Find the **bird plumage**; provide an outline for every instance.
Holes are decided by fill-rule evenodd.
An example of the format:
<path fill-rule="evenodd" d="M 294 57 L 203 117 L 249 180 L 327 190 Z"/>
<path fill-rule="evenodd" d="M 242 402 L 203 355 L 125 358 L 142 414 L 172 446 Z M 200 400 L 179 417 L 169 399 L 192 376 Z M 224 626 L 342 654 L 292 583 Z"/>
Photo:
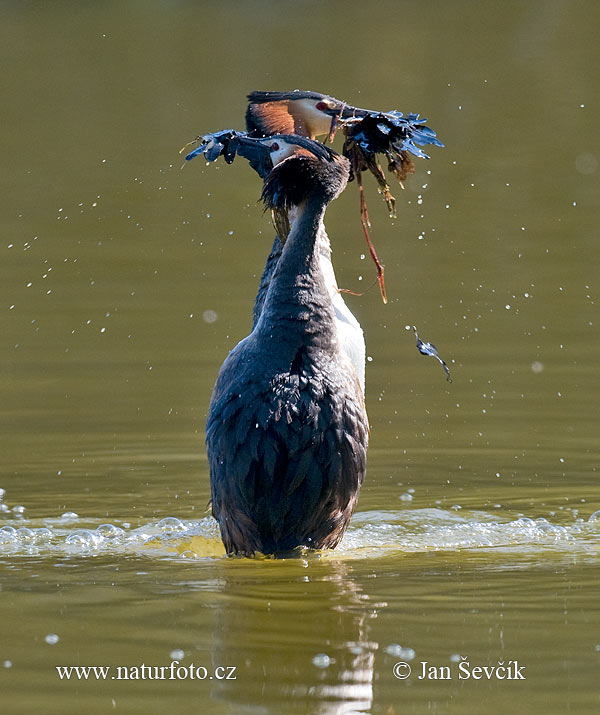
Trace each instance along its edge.
<path fill-rule="evenodd" d="M 294 116 L 288 111 L 287 106 L 293 106 L 295 115 L 304 113 L 304 118 L 298 130 L 310 133 L 308 128 L 309 119 L 315 112 L 321 115 L 320 126 L 320 134 L 328 133 L 333 114 L 343 112 L 346 105 L 339 100 L 319 93 L 296 90 L 292 92 L 253 92 L 248 95 L 249 103 L 246 116 L 248 135 L 263 136 L 270 134 L 270 128 L 275 126 L 273 116 L 275 114 L 281 133 L 286 135 L 295 129 Z M 365 384 L 365 366 L 366 350 L 363 331 L 358 321 L 346 304 L 339 290 L 331 258 L 331 245 L 323 224 L 319 231 L 318 244 L 323 272 L 334 310 L 342 347 L 351 360 L 364 394 Z M 267 290 L 283 248 L 281 231 L 278 231 L 265 265 L 253 309 L 253 320 L 255 325 L 259 317 Z M 321 147 L 320 152 L 326 151 L 333 153 L 329 147 L 310 140 L 304 140 Z M 323 103 L 327 104 L 328 110 L 316 110 Z M 284 113 L 276 105 L 281 102 L 285 103 Z M 310 115 L 305 110 L 310 103 Z"/>
<path fill-rule="evenodd" d="M 222 155 L 229 164 L 238 155 L 246 158 L 264 181 L 262 199 L 273 212 L 278 232 L 265 266 L 254 307 L 252 332 L 233 349 L 221 367 L 211 400 L 206 431 L 211 480 L 211 502 L 228 554 L 282 554 L 299 547 L 334 548 L 341 539 L 354 510 L 365 472 L 369 429 L 364 402 L 365 345 L 361 327 L 340 296 L 331 260 L 331 249 L 323 222 L 326 205 L 340 194 L 349 178 L 357 178 L 361 193 L 361 222 L 368 223 L 360 176 L 365 169 L 373 172 L 392 212 L 394 201 L 376 156 L 382 153 L 400 181 L 413 169 L 410 154 L 426 158 L 421 145 L 442 145 L 420 116 L 358 109 L 325 94 L 298 91 L 288 92 L 254 92 L 248 95 L 247 132 L 228 130 L 198 137 L 201 145 L 186 156 L 187 161 L 201 154 L 210 162 Z M 326 134 L 331 141 L 339 125 L 345 134 L 343 157 L 312 139 Z M 378 266 L 382 286 L 383 272 L 367 235 L 372 254 Z"/>
<path fill-rule="evenodd" d="M 318 240 L 326 206 L 345 186 L 349 171 L 347 160 L 336 155 L 329 160 L 295 155 L 278 164 L 265 181 L 262 198 L 269 207 L 293 206 L 294 210 L 290 231 L 267 288 L 262 309 L 251 333 L 234 348 L 222 366 L 212 397 L 207 425 L 207 443 L 210 467 L 213 513 L 219 522 L 224 543 L 229 553 L 283 553 L 300 546 L 331 549 L 339 543 L 354 508 L 365 471 L 368 426 L 362 390 L 352 363 L 341 346 L 336 317 L 323 271 Z"/>

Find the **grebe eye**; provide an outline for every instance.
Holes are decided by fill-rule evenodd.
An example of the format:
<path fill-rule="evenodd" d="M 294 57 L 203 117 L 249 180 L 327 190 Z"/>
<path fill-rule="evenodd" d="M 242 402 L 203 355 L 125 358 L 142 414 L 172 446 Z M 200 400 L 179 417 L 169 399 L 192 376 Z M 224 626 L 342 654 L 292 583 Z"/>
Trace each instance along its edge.
<path fill-rule="evenodd" d="M 276 151 L 280 148 L 278 143 L 277 142 L 273 142 L 270 147 L 271 151 Z"/>
<path fill-rule="evenodd" d="M 325 111 L 329 109 L 328 105 L 324 102 L 321 101 L 316 104 L 316 109 L 320 111 Z"/>

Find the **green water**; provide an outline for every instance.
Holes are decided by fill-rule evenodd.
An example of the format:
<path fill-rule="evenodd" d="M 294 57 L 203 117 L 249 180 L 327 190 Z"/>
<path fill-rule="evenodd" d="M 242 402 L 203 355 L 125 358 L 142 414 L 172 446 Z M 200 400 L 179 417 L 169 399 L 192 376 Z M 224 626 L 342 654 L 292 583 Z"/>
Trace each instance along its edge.
<path fill-rule="evenodd" d="M 598 124 L 599 6 L 592 2 L 269 3 L 2 3 L 0 41 L 3 68 L 0 277 L 0 488 L 0 712 L 12 713 L 378 713 L 590 713 L 598 711 L 600 501 L 598 408 Z M 385 268 L 390 303 L 383 307 L 376 290 L 346 300 L 366 331 L 367 405 L 372 428 L 367 478 L 349 531 L 337 553 L 283 561 L 226 559 L 207 507 L 209 487 L 203 430 L 212 385 L 224 356 L 250 330 L 252 302 L 273 232 L 259 205 L 260 182 L 244 163 L 181 166 L 180 147 L 199 133 L 243 125 L 244 97 L 249 90 L 298 88 L 330 93 L 358 106 L 421 112 L 444 142 L 396 194 L 399 218 L 391 222 L 372 182 L 367 187 L 373 238 Z M 357 192 L 352 184 L 328 210 L 326 221 L 340 285 L 357 291 L 375 278 L 360 229 Z M 474 668 L 517 661 L 526 679 L 460 679 L 460 655 Z M 206 668 L 206 679 L 135 679 L 135 668 L 172 664 Z M 436 345 L 453 372 L 448 384 L 437 361 L 418 355 L 410 326 Z M 55 666 L 111 666 L 106 679 L 61 680 Z M 419 678 L 423 661 L 447 678 Z M 399 661 L 413 668 L 407 680 L 393 676 Z M 227 666 L 236 679 L 218 679 Z"/>

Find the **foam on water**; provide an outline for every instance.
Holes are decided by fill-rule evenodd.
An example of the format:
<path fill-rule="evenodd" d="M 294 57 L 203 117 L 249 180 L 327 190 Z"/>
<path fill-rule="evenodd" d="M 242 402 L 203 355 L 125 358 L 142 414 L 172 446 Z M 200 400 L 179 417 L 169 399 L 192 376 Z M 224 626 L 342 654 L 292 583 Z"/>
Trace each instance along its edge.
<path fill-rule="evenodd" d="M 474 550 L 483 553 L 491 551 L 523 556 L 553 552 L 564 552 L 600 556 L 600 512 L 596 512 L 587 519 L 574 518 L 571 523 L 563 525 L 552 523 L 543 517 L 534 519 L 522 516 L 516 518 L 502 517 L 482 511 L 471 511 L 464 509 L 459 511 L 430 508 L 412 510 L 367 512 L 357 513 L 338 551 L 351 558 L 358 558 L 383 556 L 394 551 L 409 553 L 431 551 L 455 551 Z"/>
<path fill-rule="evenodd" d="M 534 519 L 522 516 L 511 518 L 479 511 L 427 508 L 361 512 L 355 515 L 341 544 L 335 552 L 321 552 L 323 558 L 368 559 L 419 552 L 441 551 L 498 552 L 520 557 L 555 552 L 600 557 L 600 510 L 585 519 L 573 517 L 570 524 L 554 524 L 542 517 Z M 0 514 L 0 556 L 88 556 L 99 555 L 200 558 L 220 558 L 225 555 L 216 522 L 210 516 L 194 521 L 168 517 L 134 526 L 127 522 L 114 523 L 82 518 L 71 511 L 55 518 L 27 519 L 23 511 L 8 509 Z"/>

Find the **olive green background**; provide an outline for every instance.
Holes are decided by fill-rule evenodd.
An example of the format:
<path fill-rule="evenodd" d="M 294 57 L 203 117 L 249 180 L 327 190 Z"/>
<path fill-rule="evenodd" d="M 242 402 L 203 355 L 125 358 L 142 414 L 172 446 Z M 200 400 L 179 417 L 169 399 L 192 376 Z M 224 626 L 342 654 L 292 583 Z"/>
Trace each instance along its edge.
<path fill-rule="evenodd" d="M 597 712 L 600 655 L 598 569 L 600 495 L 598 394 L 599 44 L 600 6 L 592 1 L 456 2 L 1 2 L 0 47 L 3 69 L 0 276 L 0 486 L 6 491 L 0 525 L 48 532 L 0 532 L 0 685 L 3 713 L 91 713 L 406 713 Z M 182 165 L 179 148 L 200 133 L 242 125 L 247 91 L 295 88 L 326 92 L 358 106 L 421 112 L 443 142 L 396 193 L 399 218 L 390 220 L 372 181 L 366 182 L 373 239 L 385 267 L 390 304 L 383 306 L 375 289 L 346 300 L 363 325 L 367 343 L 367 405 L 372 427 L 368 471 L 356 516 L 338 553 L 294 561 L 226 560 L 206 510 L 209 488 L 203 429 L 212 384 L 224 356 L 250 330 L 252 301 L 272 237 L 271 223 L 258 204 L 260 182 L 245 162 Z M 339 284 L 357 291 L 375 276 L 361 233 L 356 188 L 352 183 L 326 214 Z M 166 665 L 183 649 L 182 665 L 237 666 L 237 681 L 60 681 L 55 665 Z M 458 680 L 457 655 L 474 665 L 524 664 L 526 680 Z M 449 385 L 437 361 L 418 355 L 409 324 L 435 344 L 453 371 Z M 421 661 L 453 668 L 451 680 L 417 679 Z M 124 529 L 113 540 L 84 534 L 107 522 Z M 411 663 L 413 676 L 399 681 L 391 669 L 399 660 Z"/>

